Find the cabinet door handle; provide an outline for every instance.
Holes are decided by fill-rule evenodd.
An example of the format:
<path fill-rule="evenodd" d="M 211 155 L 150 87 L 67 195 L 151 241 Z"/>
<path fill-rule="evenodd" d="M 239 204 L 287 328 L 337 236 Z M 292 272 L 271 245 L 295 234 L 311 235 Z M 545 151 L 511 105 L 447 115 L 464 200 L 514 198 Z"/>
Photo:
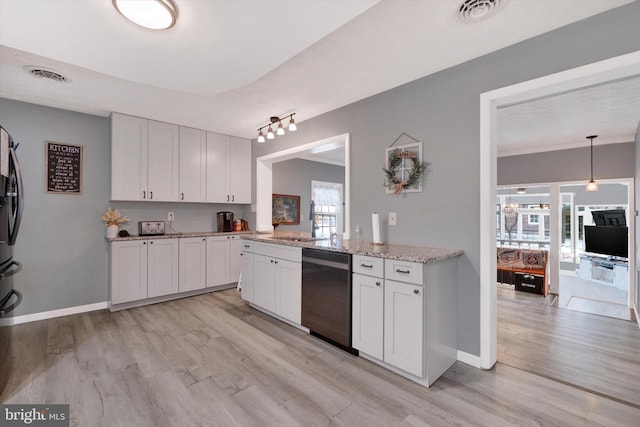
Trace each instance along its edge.
<path fill-rule="evenodd" d="M 418 295 L 420 291 L 418 289 L 414 289 L 414 294 Z"/>
<path fill-rule="evenodd" d="M 235 195 L 232 195 L 232 201 L 231 199 L 232 203 L 235 199 Z"/>
<path fill-rule="evenodd" d="M 227 202 L 231 201 L 230 200 L 230 198 L 228 194 L 227 196 Z"/>
<path fill-rule="evenodd" d="M 276 260 L 273 262 L 276 264 L 278 264 L 278 261 Z"/>
<path fill-rule="evenodd" d="M 181 193 L 181 200 L 184 200 L 184 193 Z"/>
<path fill-rule="evenodd" d="M 240 256 L 243 256 L 245 254 L 241 253 L 240 252 Z"/>
<path fill-rule="evenodd" d="M 149 244 L 153 244 L 153 241 L 150 241 Z"/>
<path fill-rule="evenodd" d="M 377 285 L 375 286 L 380 286 L 381 284 L 382 283 L 378 281 L 374 283 Z"/>
<path fill-rule="evenodd" d="M 146 245 L 146 242 L 143 242 L 143 245 Z"/>
<path fill-rule="evenodd" d="M 270 263 L 273 263 L 275 261 L 271 260 L 270 259 Z"/>
<path fill-rule="evenodd" d="M 153 199 L 153 192 L 152 191 L 148 192 L 150 193 L 150 199 Z"/>
<path fill-rule="evenodd" d="M 146 199 L 146 190 L 141 191 L 143 192 L 143 197 L 141 198 Z"/>
<path fill-rule="evenodd" d="M 364 268 L 373 268 L 373 265 L 370 265 L 362 263 L 359 265 Z"/>
<path fill-rule="evenodd" d="M 395 272 L 397 273 L 406 274 L 410 274 L 410 270 L 404 270 L 396 269 Z"/>

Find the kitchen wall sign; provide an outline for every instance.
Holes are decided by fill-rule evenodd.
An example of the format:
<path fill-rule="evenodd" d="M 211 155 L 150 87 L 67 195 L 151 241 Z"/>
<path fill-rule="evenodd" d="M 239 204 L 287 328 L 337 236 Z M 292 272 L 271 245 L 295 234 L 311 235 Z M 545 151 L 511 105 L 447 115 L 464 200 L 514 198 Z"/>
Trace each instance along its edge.
<path fill-rule="evenodd" d="M 58 194 L 82 194 L 82 161 L 83 147 L 79 146 L 47 141 L 45 141 L 46 149 L 46 183 L 47 193 Z"/>
<path fill-rule="evenodd" d="M 417 192 L 422 192 L 422 183 L 423 177 L 430 163 L 422 161 L 422 142 L 415 138 L 403 132 L 389 147 L 385 149 L 385 169 L 384 167 L 386 193 L 391 194 L 395 194 Z M 409 144 L 394 146 L 403 136 L 411 139 L 415 142 Z"/>
<path fill-rule="evenodd" d="M 300 196 L 291 195 L 273 194 L 272 197 L 272 220 L 273 224 L 286 225 L 295 225 L 300 224 Z"/>

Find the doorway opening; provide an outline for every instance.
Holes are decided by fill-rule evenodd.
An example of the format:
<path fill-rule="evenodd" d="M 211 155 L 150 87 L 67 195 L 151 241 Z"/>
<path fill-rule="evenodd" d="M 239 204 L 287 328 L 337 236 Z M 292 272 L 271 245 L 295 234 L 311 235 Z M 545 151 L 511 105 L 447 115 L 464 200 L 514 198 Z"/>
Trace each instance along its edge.
<path fill-rule="evenodd" d="M 636 77 L 640 75 L 640 51 L 628 54 L 517 84 L 481 94 L 480 126 L 480 254 L 481 307 L 480 314 L 480 358 L 479 365 L 483 368 L 490 369 L 497 362 L 497 302 L 496 289 L 497 285 L 496 262 L 496 223 L 495 206 L 497 183 L 497 108 L 507 106 L 542 97 L 588 87 L 606 82 Z M 634 245 L 629 256 L 629 271 L 635 271 Z M 560 227 L 559 218 L 550 217 L 551 228 Z M 631 286 L 634 290 L 635 275 L 631 274 Z M 635 237 L 635 231 L 631 222 L 630 235 Z M 551 251 L 557 246 L 552 238 Z M 551 191 L 553 196 L 556 191 L 559 198 L 559 190 Z M 555 271 L 555 266 L 551 264 L 551 268 Z"/>

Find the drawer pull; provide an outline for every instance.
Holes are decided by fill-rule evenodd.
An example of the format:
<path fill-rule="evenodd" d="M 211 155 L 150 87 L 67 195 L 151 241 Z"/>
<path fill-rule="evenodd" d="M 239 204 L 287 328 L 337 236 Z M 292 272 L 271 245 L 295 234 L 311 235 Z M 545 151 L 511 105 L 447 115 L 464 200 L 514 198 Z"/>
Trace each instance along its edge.
<path fill-rule="evenodd" d="M 419 290 L 418 289 L 414 289 L 414 294 L 418 295 L 419 294 Z"/>
<path fill-rule="evenodd" d="M 397 273 L 406 274 L 410 274 L 410 270 L 404 270 L 396 269 L 395 272 Z"/>
<path fill-rule="evenodd" d="M 250 248 L 250 245 L 243 245 L 244 248 Z"/>
<path fill-rule="evenodd" d="M 364 268 L 373 268 L 373 265 L 370 265 L 362 263 L 359 265 Z"/>
<path fill-rule="evenodd" d="M 382 283 L 378 281 L 374 284 L 376 284 L 376 286 L 380 286 L 381 284 Z"/>

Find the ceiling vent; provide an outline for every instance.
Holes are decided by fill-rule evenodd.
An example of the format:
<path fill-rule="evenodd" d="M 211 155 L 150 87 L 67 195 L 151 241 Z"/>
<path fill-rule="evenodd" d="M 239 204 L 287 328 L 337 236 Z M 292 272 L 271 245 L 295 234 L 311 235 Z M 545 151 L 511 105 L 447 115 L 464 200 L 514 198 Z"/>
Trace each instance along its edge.
<path fill-rule="evenodd" d="M 496 14 L 501 9 L 502 9 L 508 0 L 465 0 L 459 8 L 458 15 L 462 21 L 470 23 L 478 22 Z"/>
<path fill-rule="evenodd" d="M 35 66 L 26 66 L 22 68 L 28 73 L 35 77 L 45 80 L 57 82 L 61 83 L 70 82 L 70 80 L 64 76 L 54 70 L 43 67 Z"/>

